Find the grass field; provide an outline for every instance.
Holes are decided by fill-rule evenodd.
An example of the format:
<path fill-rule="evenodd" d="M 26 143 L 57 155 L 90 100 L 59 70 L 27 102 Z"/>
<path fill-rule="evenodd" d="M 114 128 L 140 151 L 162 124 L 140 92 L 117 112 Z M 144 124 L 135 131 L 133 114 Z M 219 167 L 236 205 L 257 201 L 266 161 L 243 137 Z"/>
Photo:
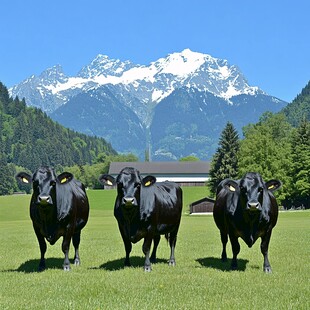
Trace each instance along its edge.
<path fill-rule="evenodd" d="M 39 248 L 32 227 L 28 208 L 30 195 L 0 197 L 0 309 L 310 309 L 310 211 L 281 212 L 271 239 L 269 257 L 273 270 L 273 274 L 264 274 L 262 270 L 263 258 L 260 252 L 258 241 L 250 250 L 241 240 L 241 251 L 239 257 L 239 271 L 229 271 L 230 260 L 224 264 L 220 261 L 221 247 L 219 234 L 211 215 L 195 216 L 188 215 L 188 203 L 206 196 L 206 188 L 184 188 L 184 209 L 176 249 L 176 267 L 169 267 L 166 262 L 169 257 L 169 247 L 163 237 L 158 250 L 159 263 L 153 265 L 153 270 L 150 274 L 143 271 L 144 260 L 141 249 L 142 241 L 134 245 L 131 257 L 133 267 L 123 269 L 124 249 L 112 211 L 115 197 L 115 190 L 99 191 L 88 191 L 91 206 L 90 219 L 82 234 L 80 251 L 81 259 L 81 266 L 73 267 L 69 273 L 62 270 L 63 257 L 60 240 L 53 246 L 48 245 L 47 257 L 47 270 L 40 273 L 36 272 L 39 260 Z M 231 259 L 231 250 L 229 245 L 227 254 Z M 69 256 L 73 257 L 73 247 Z"/>

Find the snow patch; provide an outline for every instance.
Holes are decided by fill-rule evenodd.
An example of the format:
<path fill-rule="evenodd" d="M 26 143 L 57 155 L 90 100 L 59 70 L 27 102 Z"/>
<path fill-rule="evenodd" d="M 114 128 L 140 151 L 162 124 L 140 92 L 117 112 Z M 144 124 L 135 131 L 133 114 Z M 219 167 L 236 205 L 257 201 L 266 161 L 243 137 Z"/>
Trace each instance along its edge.
<path fill-rule="evenodd" d="M 164 65 L 163 70 L 162 68 L 161 73 L 165 73 L 180 76 L 186 76 L 191 73 L 197 70 L 205 61 L 204 54 L 191 52 L 188 48 L 181 53 L 175 53 L 170 55 L 165 59 L 161 59 L 159 60 L 162 65 Z"/>
<path fill-rule="evenodd" d="M 67 82 L 63 83 L 57 82 L 56 86 L 51 86 L 53 85 L 47 86 L 46 87 L 47 89 L 52 91 L 53 94 L 57 94 L 59 92 L 64 91 L 69 89 L 82 88 L 88 80 L 86 79 L 74 77 L 70 77 Z"/>
<path fill-rule="evenodd" d="M 161 100 L 170 95 L 173 91 L 173 89 L 171 89 L 165 92 L 161 90 L 157 89 L 155 89 L 152 93 L 152 101 L 157 102 L 161 101 Z"/>
<path fill-rule="evenodd" d="M 219 71 L 224 79 L 228 78 L 230 75 L 230 71 L 228 67 L 226 66 L 222 66 L 224 67 L 219 67 Z"/>

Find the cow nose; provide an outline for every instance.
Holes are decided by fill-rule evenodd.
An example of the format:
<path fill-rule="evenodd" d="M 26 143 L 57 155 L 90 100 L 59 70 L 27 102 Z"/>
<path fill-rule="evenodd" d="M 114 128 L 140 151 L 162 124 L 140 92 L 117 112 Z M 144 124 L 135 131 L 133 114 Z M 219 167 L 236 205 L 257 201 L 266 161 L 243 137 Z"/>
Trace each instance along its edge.
<path fill-rule="evenodd" d="M 46 195 L 40 195 L 38 198 L 39 203 L 42 204 L 49 204 L 51 199 L 50 200 L 50 196 Z"/>
<path fill-rule="evenodd" d="M 128 206 L 133 205 L 134 201 L 134 198 L 132 197 L 125 197 L 123 198 L 124 204 Z"/>
<path fill-rule="evenodd" d="M 248 208 L 251 210 L 255 210 L 259 209 L 260 204 L 258 203 L 260 202 L 249 202 L 248 204 Z"/>

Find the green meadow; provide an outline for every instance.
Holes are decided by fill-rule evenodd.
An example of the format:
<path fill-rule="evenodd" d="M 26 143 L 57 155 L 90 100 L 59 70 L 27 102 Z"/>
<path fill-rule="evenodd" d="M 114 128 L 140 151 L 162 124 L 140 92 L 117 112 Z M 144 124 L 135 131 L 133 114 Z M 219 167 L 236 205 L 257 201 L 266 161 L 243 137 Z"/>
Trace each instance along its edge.
<path fill-rule="evenodd" d="M 29 216 L 29 195 L 0 196 L 0 309 L 234 309 L 310 309 L 310 211 L 280 212 L 278 223 L 273 232 L 270 244 L 269 259 L 274 273 L 265 275 L 262 270 L 263 258 L 260 252 L 260 240 L 250 249 L 240 239 L 239 271 L 229 271 L 230 260 L 226 263 L 220 262 L 221 246 L 219 232 L 214 223 L 212 215 L 188 215 L 188 204 L 207 195 L 204 187 L 184 188 L 184 209 L 176 249 L 176 267 L 169 267 L 167 263 L 170 251 L 166 240 L 162 238 L 158 250 L 158 262 L 152 265 L 152 272 L 146 274 L 143 270 L 144 258 L 141 250 L 142 242 L 135 244 L 131 255 L 132 267 L 122 268 L 125 252 L 116 221 L 113 216 L 113 207 L 116 194 L 114 190 L 88 190 L 91 210 L 89 221 L 82 233 L 80 249 L 81 266 L 73 266 L 70 272 L 62 271 L 63 257 L 60 240 L 53 246 L 48 245 L 46 256 L 47 271 L 36 273 L 40 257 L 38 245 Z M 228 257 L 232 257 L 230 243 L 228 249 Z M 69 257 L 73 258 L 73 246 Z"/>

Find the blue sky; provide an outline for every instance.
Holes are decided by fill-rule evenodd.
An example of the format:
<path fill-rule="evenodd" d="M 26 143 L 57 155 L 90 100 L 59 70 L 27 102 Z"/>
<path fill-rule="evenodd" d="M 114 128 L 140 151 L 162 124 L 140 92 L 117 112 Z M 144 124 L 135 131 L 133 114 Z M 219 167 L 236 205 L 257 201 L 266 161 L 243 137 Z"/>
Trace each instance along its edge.
<path fill-rule="evenodd" d="M 189 0 L 159 0 L 153 1 L 105 0 L 60 0 L 46 1 L 2 0 L 0 26 L 1 32 L 0 61 L 0 81 L 8 87 L 20 82 L 33 74 L 38 75 L 45 69 L 57 64 L 61 64 L 66 75 L 74 75 L 100 53 L 122 60 L 129 60 L 138 64 L 147 64 L 174 52 L 180 52 L 186 48 L 220 58 L 227 59 L 230 65 L 237 65 L 243 73 L 251 86 L 258 86 L 269 94 L 290 102 L 306 85 L 310 79 L 310 42 L 309 38 L 310 22 L 310 0 L 285 1 L 273 0 L 250 1 L 246 0 Z"/>

